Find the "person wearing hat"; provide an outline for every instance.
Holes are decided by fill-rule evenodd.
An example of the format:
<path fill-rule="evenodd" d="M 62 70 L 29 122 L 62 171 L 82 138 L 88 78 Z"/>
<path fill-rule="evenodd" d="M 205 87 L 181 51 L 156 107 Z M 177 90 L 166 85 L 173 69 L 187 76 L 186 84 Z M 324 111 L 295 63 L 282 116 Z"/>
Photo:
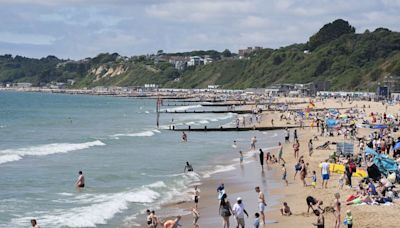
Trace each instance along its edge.
<path fill-rule="evenodd" d="M 248 218 L 249 216 L 247 212 L 244 207 L 244 205 L 242 202 L 242 198 L 238 196 L 237 201 L 234 205 L 232 209 L 234 216 L 235 217 L 237 222 L 237 226 L 235 227 L 239 228 L 240 226 L 243 228 L 245 227 L 245 223 L 244 216 L 245 214 Z"/>

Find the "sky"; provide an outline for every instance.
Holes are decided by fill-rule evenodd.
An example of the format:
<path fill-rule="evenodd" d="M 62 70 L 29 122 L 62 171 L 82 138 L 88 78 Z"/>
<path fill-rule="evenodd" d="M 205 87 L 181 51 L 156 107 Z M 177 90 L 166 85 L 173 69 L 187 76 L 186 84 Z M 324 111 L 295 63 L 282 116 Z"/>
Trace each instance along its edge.
<path fill-rule="evenodd" d="M 295 43 L 304 43 L 325 24 L 339 18 L 345 19 L 356 28 L 356 32 L 361 33 L 367 29 L 372 30 L 379 27 L 385 27 L 395 31 L 400 31 L 400 0 L 0 0 L 0 54 L 20 55 L 30 57 L 44 57 L 52 54 L 60 58 L 81 59 L 87 57 L 93 57 L 100 53 L 109 52 L 117 52 L 122 55 L 129 56 L 154 53 L 160 50 L 171 52 L 212 49 L 221 51 L 227 48 L 233 52 L 249 46 L 261 46 L 265 48 L 277 48 Z"/>

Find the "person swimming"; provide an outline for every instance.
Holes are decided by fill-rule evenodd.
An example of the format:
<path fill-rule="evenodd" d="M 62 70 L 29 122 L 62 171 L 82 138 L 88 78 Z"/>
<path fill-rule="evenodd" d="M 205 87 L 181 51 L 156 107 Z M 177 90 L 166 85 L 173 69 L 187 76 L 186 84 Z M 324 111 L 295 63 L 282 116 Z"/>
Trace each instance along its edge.
<path fill-rule="evenodd" d="M 194 171 L 192 165 L 191 166 L 187 160 L 186 165 L 184 169 L 184 174 L 187 170 L 189 172 L 193 172 Z"/>

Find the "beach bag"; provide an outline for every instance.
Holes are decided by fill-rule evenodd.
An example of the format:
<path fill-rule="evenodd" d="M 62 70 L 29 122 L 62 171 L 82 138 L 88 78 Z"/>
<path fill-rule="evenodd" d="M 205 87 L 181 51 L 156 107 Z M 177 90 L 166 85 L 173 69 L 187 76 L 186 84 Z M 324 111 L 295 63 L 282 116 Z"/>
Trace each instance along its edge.
<path fill-rule="evenodd" d="M 229 209 L 229 205 L 228 204 L 224 204 L 226 205 L 220 207 L 220 215 L 224 217 L 228 217 L 231 216 L 231 213 Z"/>
<path fill-rule="evenodd" d="M 301 164 L 299 163 L 298 162 L 295 166 L 295 170 L 298 171 L 302 170 L 301 169 Z"/>

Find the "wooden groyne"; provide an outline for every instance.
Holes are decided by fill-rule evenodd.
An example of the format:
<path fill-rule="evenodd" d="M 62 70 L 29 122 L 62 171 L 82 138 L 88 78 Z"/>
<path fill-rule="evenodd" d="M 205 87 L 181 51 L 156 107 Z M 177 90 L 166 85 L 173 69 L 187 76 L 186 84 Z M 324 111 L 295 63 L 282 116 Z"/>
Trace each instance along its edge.
<path fill-rule="evenodd" d="M 203 114 L 208 113 L 219 114 L 228 113 L 245 114 L 252 114 L 254 113 L 253 110 L 199 110 L 201 111 L 197 110 L 186 111 L 188 110 L 180 111 L 170 111 L 166 110 L 164 111 L 160 111 L 160 113 L 177 114 Z"/>
<path fill-rule="evenodd" d="M 300 126 L 278 126 L 260 127 L 255 127 L 257 126 L 249 127 L 227 127 L 219 126 L 221 127 L 207 128 L 209 127 L 205 126 L 202 128 L 191 128 L 193 127 L 189 126 L 186 128 L 177 128 L 173 126 L 168 130 L 175 131 L 187 131 L 204 132 L 211 131 L 215 132 L 217 131 L 221 132 L 222 131 L 265 131 L 278 130 L 282 130 L 288 128 L 300 128 Z"/>

